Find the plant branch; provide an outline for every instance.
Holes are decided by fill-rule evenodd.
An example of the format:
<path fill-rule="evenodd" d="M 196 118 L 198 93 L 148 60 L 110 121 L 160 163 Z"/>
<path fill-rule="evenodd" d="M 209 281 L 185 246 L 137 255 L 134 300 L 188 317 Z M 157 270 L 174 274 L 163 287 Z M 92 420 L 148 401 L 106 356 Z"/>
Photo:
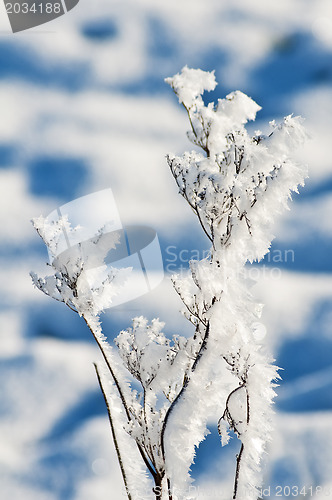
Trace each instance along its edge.
<path fill-rule="evenodd" d="M 132 497 L 129 488 L 126 474 L 122 458 L 115 431 L 109 403 L 107 399 L 105 391 L 103 385 L 98 367 L 96 363 L 94 363 L 94 367 L 96 372 L 97 378 L 101 391 L 103 395 L 107 410 L 111 429 L 114 444 L 118 460 L 122 475 L 126 491 L 128 498 L 128 500 L 132 500 Z"/>
<path fill-rule="evenodd" d="M 82 315 L 84 320 L 93 336 L 101 352 L 105 362 L 110 372 L 117 389 L 124 409 L 129 423 L 132 419 L 121 387 L 107 357 L 103 346 L 100 340 L 89 323 L 86 317 Z M 153 466 L 150 463 L 140 443 L 136 441 L 137 446 L 140 454 L 144 462 L 150 473 L 155 480 L 157 473 Z"/>
<path fill-rule="evenodd" d="M 165 452 L 165 433 L 168 421 L 170 416 L 174 409 L 174 408 L 183 395 L 189 383 L 190 377 L 185 373 L 181 390 L 176 397 L 173 402 L 169 407 L 165 416 L 162 428 L 161 435 L 161 446 L 162 454 L 164 462 L 166 461 Z M 205 350 L 207 345 L 207 341 L 209 336 L 210 326 L 209 321 L 206 326 L 205 337 L 204 335 L 203 341 L 192 365 L 191 372 L 194 372 Z"/>
<path fill-rule="evenodd" d="M 101 341 L 96 334 L 94 330 L 89 323 L 87 319 L 84 315 L 82 315 L 99 348 L 101 352 L 105 362 L 110 372 L 117 389 L 128 420 L 129 421 L 131 420 L 131 416 L 121 387 L 119 383 L 112 367 L 107 357 L 103 346 Z"/>

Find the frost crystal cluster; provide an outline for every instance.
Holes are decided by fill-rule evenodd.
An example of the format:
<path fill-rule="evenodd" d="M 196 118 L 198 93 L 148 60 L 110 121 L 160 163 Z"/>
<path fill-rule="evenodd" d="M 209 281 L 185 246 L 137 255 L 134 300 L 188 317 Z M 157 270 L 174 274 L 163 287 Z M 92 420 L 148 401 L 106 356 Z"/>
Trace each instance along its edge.
<path fill-rule="evenodd" d="M 33 277 L 34 284 L 45 293 L 65 303 L 83 317 L 95 338 L 104 357 L 105 368 L 95 367 L 107 407 L 114 441 L 129 500 L 140 500 L 154 496 L 156 500 L 192 499 L 190 468 L 194 460 L 196 449 L 208 433 L 207 425 L 213 421 L 218 428 L 223 446 L 229 442 L 231 430 L 239 438 L 240 446 L 234 466 L 233 500 L 257 500 L 260 483 L 260 463 L 271 433 L 271 404 L 275 394 L 273 388 L 278 375 L 257 333 L 262 306 L 254 301 L 245 274 L 245 265 L 262 259 L 269 250 L 274 220 L 286 206 L 292 192 L 305 182 L 306 170 L 291 159 L 291 153 L 306 137 L 300 118 L 287 116 L 279 126 L 272 122 L 269 136 L 257 132 L 252 138 L 245 127 L 248 120 L 254 120 L 260 108 L 251 98 L 238 91 L 215 103 L 204 104 L 202 94 L 215 88 L 215 74 L 185 67 L 179 75 L 166 79 L 187 111 L 191 129 L 187 136 L 198 148 L 181 156 L 168 155 L 167 160 L 180 193 L 191 207 L 211 245 L 209 256 L 201 260 L 191 260 L 188 274 L 172 276 L 174 288 L 183 302 L 184 314 L 193 326 L 193 335 L 188 338 L 179 335 L 170 339 L 163 332 L 165 324 L 156 319 L 149 323 L 143 316 L 134 318 L 132 327 L 120 333 L 116 339 L 117 352 L 104 340 L 99 319 L 100 312 L 105 309 L 130 270 L 117 271 L 109 269 L 96 286 L 92 286 L 84 269 L 91 255 L 103 256 L 103 228 L 91 243 L 84 260 L 80 251 L 76 256 L 53 260 L 53 276 L 45 278 Z M 40 217 L 34 220 L 34 225 L 51 252 L 56 243 L 59 226 L 69 224 L 65 219 L 53 224 Z M 102 250 L 93 253 L 94 245 Z"/>

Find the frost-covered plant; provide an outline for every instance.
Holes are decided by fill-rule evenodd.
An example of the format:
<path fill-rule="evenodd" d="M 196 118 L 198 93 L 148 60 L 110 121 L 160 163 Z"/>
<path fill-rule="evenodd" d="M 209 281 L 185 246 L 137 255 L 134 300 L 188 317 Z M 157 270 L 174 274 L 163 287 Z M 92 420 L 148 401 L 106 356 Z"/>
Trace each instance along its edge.
<path fill-rule="evenodd" d="M 227 445 L 232 430 L 242 443 L 236 459 L 233 499 L 242 500 L 257 499 L 260 485 L 260 463 L 271 434 L 271 405 L 275 394 L 273 388 L 278 377 L 277 370 L 261 342 L 256 330 L 262 307 L 252 297 L 244 270 L 245 264 L 261 260 L 268 251 L 272 238 L 272 225 L 294 191 L 304 182 L 306 170 L 291 159 L 291 151 L 306 138 L 300 117 L 287 116 L 279 126 L 272 122 L 268 137 L 258 132 L 251 138 L 245 127 L 248 120 L 254 120 L 260 108 L 251 98 L 238 91 L 206 106 L 202 98 L 203 91 L 212 91 L 216 85 L 214 74 L 184 67 L 181 73 L 166 79 L 187 111 L 191 127 L 189 138 L 202 152 L 196 150 L 181 156 L 168 155 L 167 160 L 180 192 L 195 213 L 211 245 L 210 256 L 201 260 L 191 260 L 188 274 L 172 276 L 174 288 L 183 302 L 185 315 L 195 330 L 191 337 L 175 336 L 170 340 L 163 332 L 164 324 L 156 319 L 150 323 L 143 317 L 134 318 L 132 328 L 122 331 L 115 340 L 119 357 L 104 338 L 99 319 L 100 313 L 109 303 L 129 270 L 117 271 L 110 269 L 98 286 L 93 287 L 85 275 L 85 262 L 78 251 L 76 258 L 52 260 L 53 276 L 41 279 L 33 275 L 34 284 L 46 294 L 64 302 L 84 318 L 101 349 L 107 370 L 96 367 L 98 379 L 107 405 L 114 441 L 129 500 L 147 498 L 147 471 L 154 480 L 153 492 L 157 500 L 180 498 L 188 500 L 195 497 L 190 492 L 190 468 L 195 456 L 195 450 L 208 434 L 207 423 L 214 420 L 221 436 L 221 445 Z M 33 223 L 50 250 L 55 246 L 60 224 L 68 224 L 65 219 L 52 224 L 39 217 Z M 124 368 L 135 382 L 129 384 Z M 102 229 L 92 246 L 104 236 Z M 137 452 L 142 464 L 137 464 Z"/>

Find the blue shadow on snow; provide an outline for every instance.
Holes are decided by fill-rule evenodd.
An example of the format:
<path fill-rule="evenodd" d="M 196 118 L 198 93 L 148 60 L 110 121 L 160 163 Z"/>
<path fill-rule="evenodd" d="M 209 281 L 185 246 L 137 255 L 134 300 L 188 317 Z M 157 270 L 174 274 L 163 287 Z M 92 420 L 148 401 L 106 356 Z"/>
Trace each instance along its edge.
<path fill-rule="evenodd" d="M 84 37 L 90 41 L 94 42 L 99 43 L 107 41 L 111 41 L 117 37 L 119 32 L 118 27 L 116 23 L 110 19 L 100 19 L 98 20 L 92 20 L 81 27 L 81 32 Z"/>
<path fill-rule="evenodd" d="M 278 116 L 293 113 L 289 106 L 292 97 L 302 91 L 321 84 L 332 83 L 332 53 L 324 48 L 317 40 L 312 33 L 298 32 L 279 39 L 270 53 L 263 61 L 261 65 L 254 70 L 251 75 L 251 88 L 264 104 L 263 109 L 260 113 L 260 117 L 267 115 L 274 115 Z M 262 97 L 266 96 L 265 101 Z"/>
<path fill-rule="evenodd" d="M 71 91 L 78 90 L 85 87 L 87 81 L 88 69 L 87 64 L 83 63 L 70 64 L 65 62 L 64 64 L 48 62 L 48 64 L 33 51 L 25 47 L 4 41 L 0 41 L 0 79 L 18 79 L 47 87 L 51 87 L 64 88 Z"/>
<path fill-rule="evenodd" d="M 88 171 L 83 159 L 78 158 L 54 157 L 42 157 L 33 159 L 28 166 L 30 177 L 30 189 L 32 194 L 42 196 L 54 196 L 60 198 L 65 201 L 70 201 L 76 197 L 81 187 L 87 181 Z"/>

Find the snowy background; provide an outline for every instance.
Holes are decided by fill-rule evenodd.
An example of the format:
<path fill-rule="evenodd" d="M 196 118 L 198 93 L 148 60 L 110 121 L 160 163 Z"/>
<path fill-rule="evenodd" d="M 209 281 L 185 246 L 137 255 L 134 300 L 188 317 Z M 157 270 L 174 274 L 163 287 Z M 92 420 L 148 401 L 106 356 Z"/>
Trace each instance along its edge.
<path fill-rule="evenodd" d="M 120 500 L 123 496 L 121 477 L 113 449 L 105 408 L 96 382 L 92 362 L 100 358 L 86 328 L 75 314 L 33 289 L 28 273 L 48 257 L 30 222 L 31 217 L 46 215 L 63 203 L 108 187 L 112 188 L 123 224 L 143 224 L 158 231 L 167 276 L 158 288 L 146 296 L 109 311 L 103 319 L 110 340 L 129 324 L 131 317 L 141 314 L 165 320 L 169 334 L 190 330 L 178 311 L 181 305 L 170 285 L 168 272 L 187 265 L 190 258 L 200 256 L 209 246 L 195 219 L 179 195 L 166 163 L 165 153 L 180 153 L 191 148 L 184 133 L 188 128 L 187 117 L 164 80 L 186 65 L 215 71 L 219 86 L 209 97 L 215 100 L 238 88 L 249 95 L 263 107 L 254 128 L 266 131 L 268 122 L 291 113 L 304 115 L 311 138 L 298 157 L 309 165 L 310 179 L 279 225 L 269 258 L 255 269 L 257 298 L 266 304 L 263 317 L 268 331 L 267 339 L 283 377 L 276 406 L 275 433 L 265 471 L 266 497 L 288 496 L 306 490 L 308 498 L 321 490 L 317 498 L 332 498 L 332 164 L 330 150 L 332 127 L 332 6 L 330 0 L 240 0 L 178 1 L 82 0 L 69 14 L 39 28 L 13 35 L 7 31 L 3 10 L 0 37 L 0 372 L 0 483 L 2 500 Z M 202 445 L 192 470 L 203 499 L 219 499 L 233 477 L 236 438 L 223 450 L 211 425 L 211 434 Z"/>

